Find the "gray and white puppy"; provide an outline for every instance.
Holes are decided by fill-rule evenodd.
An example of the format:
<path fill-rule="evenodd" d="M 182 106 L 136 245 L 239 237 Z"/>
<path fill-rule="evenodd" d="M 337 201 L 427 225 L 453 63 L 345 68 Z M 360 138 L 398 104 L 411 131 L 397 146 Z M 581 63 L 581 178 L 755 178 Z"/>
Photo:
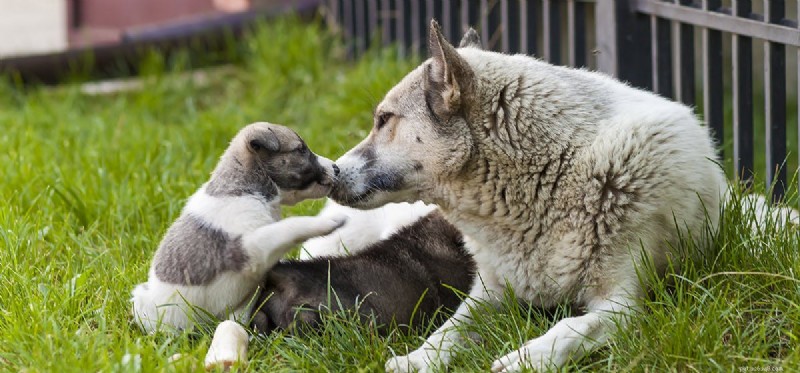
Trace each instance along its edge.
<path fill-rule="evenodd" d="M 462 235 L 454 226 L 446 221 L 439 211 L 434 211 L 410 225 L 401 229 L 386 239 L 375 243 L 352 256 L 323 257 L 306 260 L 283 261 L 275 265 L 265 276 L 262 290 L 254 306 L 252 326 L 258 331 L 268 333 L 276 329 L 294 331 L 297 326 L 313 329 L 320 321 L 319 307 L 326 307 L 333 311 L 343 309 L 356 310 L 365 317 L 373 317 L 382 333 L 393 323 L 415 327 L 425 326 L 436 315 L 444 316 L 457 308 L 461 301 L 458 292 L 467 293 L 474 282 L 475 263 L 466 249 Z"/>
<path fill-rule="evenodd" d="M 147 282 L 138 285 L 133 291 L 133 312 L 136 323 L 145 331 L 185 329 L 202 320 L 202 314 L 193 311 L 198 308 L 220 319 L 230 313 L 237 318 L 247 318 L 248 303 L 254 295 L 266 272 L 295 245 L 312 237 L 329 234 L 346 222 L 346 216 L 314 217 L 291 217 L 280 221 L 280 205 L 291 205 L 304 199 L 325 197 L 339 169 L 332 162 L 311 152 L 303 141 L 294 131 L 282 126 L 260 122 L 244 127 L 233 139 L 207 182 L 189 199 L 180 216 L 168 230 L 154 257 Z"/>

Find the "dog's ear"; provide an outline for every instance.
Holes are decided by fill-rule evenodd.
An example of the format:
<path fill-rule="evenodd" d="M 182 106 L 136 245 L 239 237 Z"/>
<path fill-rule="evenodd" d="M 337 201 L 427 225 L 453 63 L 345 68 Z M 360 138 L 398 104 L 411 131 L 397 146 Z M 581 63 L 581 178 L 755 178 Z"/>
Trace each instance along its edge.
<path fill-rule="evenodd" d="M 270 153 L 274 153 L 280 151 L 280 142 L 276 133 L 270 128 L 265 129 L 267 130 L 262 130 L 254 131 L 246 138 L 248 150 L 253 153 L 257 153 L 261 151 L 266 151 Z"/>
<path fill-rule="evenodd" d="M 471 47 L 472 48 L 482 49 L 481 41 L 478 34 L 474 28 L 470 27 L 463 36 L 459 44 L 459 48 Z"/>
<path fill-rule="evenodd" d="M 459 111 L 461 106 L 463 89 L 471 78 L 472 72 L 466 62 L 451 44 L 447 42 L 441 32 L 439 24 L 433 19 L 430 26 L 429 47 L 432 61 L 425 68 L 425 99 L 437 116 L 444 119 Z"/>

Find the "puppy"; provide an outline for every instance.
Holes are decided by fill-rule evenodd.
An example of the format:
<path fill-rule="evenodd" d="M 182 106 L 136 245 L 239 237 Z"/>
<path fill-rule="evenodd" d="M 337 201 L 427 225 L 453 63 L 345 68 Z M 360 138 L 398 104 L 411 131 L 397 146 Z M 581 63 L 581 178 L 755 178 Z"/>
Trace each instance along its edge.
<path fill-rule="evenodd" d="M 250 302 L 266 272 L 293 246 L 312 237 L 329 234 L 346 222 L 346 216 L 339 215 L 324 217 L 291 217 L 280 221 L 280 205 L 291 205 L 304 199 L 325 197 L 338 171 L 332 161 L 311 152 L 303 141 L 294 131 L 282 126 L 266 123 L 254 123 L 241 130 L 233 139 L 207 182 L 189 199 L 180 216 L 168 230 L 155 255 L 149 273 L 148 281 L 135 287 L 132 299 L 135 322 L 146 332 L 153 332 L 160 328 L 173 331 L 188 328 L 210 315 L 220 319 L 230 313 L 236 318 L 247 318 Z"/>
<path fill-rule="evenodd" d="M 458 230 L 444 219 L 438 211 L 433 211 L 413 224 L 351 256 L 312 259 L 305 261 L 292 260 L 279 263 L 266 274 L 261 293 L 254 305 L 252 327 L 260 332 L 270 332 L 277 329 L 294 331 L 296 323 L 313 329 L 320 321 L 319 308 L 326 307 L 334 311 L 344 308 L 354 310 L 366 317 L 373 315 L 381 332 L 394 322 L 400 325 L 420 326 L 426 324 L 438 309 L 455 310 L 461 299 L 454 289 L 463 293 L 469 291 L 475 276 L 475 263 L 465 248 L 464 240 Z"/>

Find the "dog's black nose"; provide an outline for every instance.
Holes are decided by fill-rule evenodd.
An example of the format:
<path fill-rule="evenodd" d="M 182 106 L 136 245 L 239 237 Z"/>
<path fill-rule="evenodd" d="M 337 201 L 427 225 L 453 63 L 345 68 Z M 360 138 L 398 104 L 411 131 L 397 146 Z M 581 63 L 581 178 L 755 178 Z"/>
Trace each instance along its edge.
<path fill-rule="evenodd" d="M 332 167 L 334 174 L 334 176 L 338 176 L 340 172 L 340 170 L 339 168 L 335 163 Z"/>

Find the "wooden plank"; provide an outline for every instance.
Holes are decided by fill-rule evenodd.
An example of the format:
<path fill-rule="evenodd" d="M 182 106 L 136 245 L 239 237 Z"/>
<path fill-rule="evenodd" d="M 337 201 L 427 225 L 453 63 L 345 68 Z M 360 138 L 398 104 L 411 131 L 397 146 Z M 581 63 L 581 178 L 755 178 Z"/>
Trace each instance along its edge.
<path fill-rule="evenodd" d="M 596 37 L 597 69 L 612 76 L 618 76 L 618 52 L 616 26 L 616 11 L 614 2 L 610 1 L 598 1 L 595 6 L 596 12 L 595 33 Z"/>
<path fill-rule="evenodd" d="M 747 35 L 752 37 L 786 45 L 800 46 L 800 30 L 787 26 L 781 21 L 766 23 L 751 19 L 731 16 L 721 13 L 708 12 L 691 7 L 654 0 L 636 0 L 634 4 L 639 12 L 675 20 L 682 23 L 705 27 L 720 31 Z M 769 0 L 765 2 L 774 8 L 777 3 L 784 4 L 784 0 Z M 694 2 L 681 0 L 681 4 L 688 5 Z"/>

